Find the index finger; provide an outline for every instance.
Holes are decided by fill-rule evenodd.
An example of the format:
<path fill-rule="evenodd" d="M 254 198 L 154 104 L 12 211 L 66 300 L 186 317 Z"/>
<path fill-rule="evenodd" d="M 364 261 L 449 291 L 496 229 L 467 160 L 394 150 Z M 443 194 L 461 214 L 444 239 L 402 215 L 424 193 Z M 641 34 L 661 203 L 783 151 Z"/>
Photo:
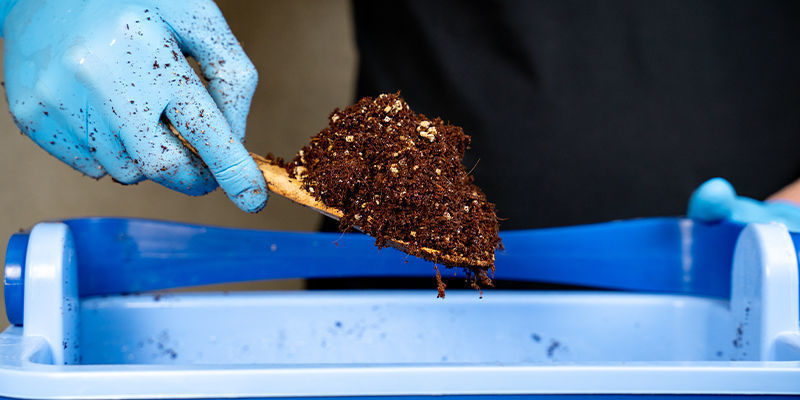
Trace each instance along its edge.
<path fill-rule="evenodd" d="M 267 202 L 267 185 L 262 173 L 242 143 L 234 136 L 228 123 L 208 93 L 196 77 L 178 85 L 176 89 L 175 100 L 171 101 L 164 111 L 166 116 L 185 140 L 196 149 L 197 153 L 208 167 L 220 186 L 237 206 L 247 212 L 259 212 Z"/>

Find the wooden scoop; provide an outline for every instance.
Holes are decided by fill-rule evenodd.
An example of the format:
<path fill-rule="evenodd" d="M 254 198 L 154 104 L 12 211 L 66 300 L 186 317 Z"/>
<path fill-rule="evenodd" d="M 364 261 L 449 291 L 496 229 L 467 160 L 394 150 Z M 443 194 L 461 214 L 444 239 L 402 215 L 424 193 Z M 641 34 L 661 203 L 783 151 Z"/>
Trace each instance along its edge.
<path fill-rule="evenodd" d="M 338 220 L 344 216 L 342 210 L 326 206 L 303 188 L 302 180 L 290 177 L 285 169 L 256 154 L 251 154 L 264 176 L 270 191 L 327 216 Z M 420 249 L 424 258 L 450 266 L 471 266 L 489 268 L 494 264 L 494 255 L 488 260 L 471 259 L 464 257 L 442 254 L 440 250 L 424 247 Z M 409 254 L 409 243 L 401 240 L 389 240 L 390 246 Z"/>
<path fill-rule="evenodd" d="M 343 211 L 335 208 L 329 207 L 316 199 L 304 189 L 302 180 L 291 178 L 286 170 L 257 154 L 250 153 L 264 176 L 269 190 L 296 203 L 310 208 L 322 214 L 338 220 L 343 217 Z M 419 249 L 423 258 L 449 266 L 457 266 L 491 268 L 494 263 L 494 253 L 488 260 L 472 259 L 464 257 L 442 254 L 440 250 L 424 247 Z M 390 246 L 411 255 L 409 243 L 401 240 L 389 240 Z M 169 128 L 182 142 L 188 148 L 195 154 L 199 156 L 195 148 L 181 136 L 171 123 L 167 123 Z M 354 228 L 361 230 L 358 226 Z"/>

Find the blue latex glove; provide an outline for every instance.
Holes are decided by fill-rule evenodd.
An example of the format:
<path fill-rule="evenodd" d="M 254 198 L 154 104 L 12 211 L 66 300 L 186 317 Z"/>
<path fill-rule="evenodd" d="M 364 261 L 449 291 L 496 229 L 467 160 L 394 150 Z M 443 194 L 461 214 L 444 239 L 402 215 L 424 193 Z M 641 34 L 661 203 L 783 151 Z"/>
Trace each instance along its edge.
<path fill-rule="evenodd" d="M 687 216 L 693 219 L 711 222 L 726 219 L 743 223 L 753 223 L 778 222 L 784 224 L 791 232 L 800 232 L 800 207 L 787 201 L 760 201 L 737 195 L 731 184 L 723 178 L 714 178 L 700 185 L 691 196 Z"/>
<path fill-rule="evenodd" d="M 201 195 L 213 191 L 219 185 L 241 209 L 251 212 L 259 211 L 268 199 L 265 180 L 243 145 L 246 119 L 258 74 L 230 30 L 216 5 L 211 0 L 117 0 L 0 0 L 0 21 L 5 42 L 5 82 L 7 99 L 17 126 L 40 146 L 62 161 L 89 176 L 98 178 L 108 174 L 117 181 L 128 184 L 150 179 L 172 189 L 191 195 Z M 162 117 L 170 121 L 199 154 L 199 159 L 162 124 Z M 183 55 L 193 56 L 209 83 L 206 89 Z"/>

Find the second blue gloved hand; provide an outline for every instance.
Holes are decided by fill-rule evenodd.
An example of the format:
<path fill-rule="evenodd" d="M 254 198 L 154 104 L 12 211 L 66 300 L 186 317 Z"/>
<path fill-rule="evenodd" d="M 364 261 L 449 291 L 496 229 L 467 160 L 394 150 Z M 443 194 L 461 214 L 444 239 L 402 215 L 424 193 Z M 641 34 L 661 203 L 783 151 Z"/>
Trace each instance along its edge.
<path fill-rule="evenodd" d="M 800 207 L 785 201 L 760 201 L 737 195 L 731 184 L 723 178 L 714 178 L 702 184 L 691 196 L 687 214 L 688 218 L 711 222 L 726 219 L 743 223 L 755 223 L 778 222 L 783 223 L 791 232 L 800 232 Z"/>
<path fill-rule="evenodd" d="M 260 211 L 267 199 L 267 188 L 263 176 L 243 145 L 246 118 L 257 81 L 256 71 L 231 32 L 216 5 L 211 0 L 123 0 L 111 2 L 99 0 L 0 0 L 0 20 L 5 41 L 5 83 L 8 102 L 17 126 L 39 145 L 62 161 L 87 175 L 98 178 L 107 173 L 117 181 L 128 184 L 150 179 L 172 189 L 191 195 L 201 195 L 214 190 L 218 184 L 241 209 L 251 212 Z M 195 57 L 209 83 L 206 89 L 183 55 Z M 199 159 L 163 123 L 168 120 L 197 151 Z"/>

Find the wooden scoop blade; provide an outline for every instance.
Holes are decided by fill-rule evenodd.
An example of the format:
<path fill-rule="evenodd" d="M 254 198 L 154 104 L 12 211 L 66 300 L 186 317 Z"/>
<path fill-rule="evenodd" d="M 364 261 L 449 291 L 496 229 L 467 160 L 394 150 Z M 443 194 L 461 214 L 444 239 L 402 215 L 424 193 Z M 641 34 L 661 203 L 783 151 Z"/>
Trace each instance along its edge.
<path fill-rule="evenodd" d="M 290 177 L 287 170 L 256 154 L 251 154 L 264 176 L 270 191 L 339 221 L 343 214 L 341 210 L 326 206 L 303 188 L 302 180 Z M 421 254 L 414 254 L 426 259 L 450 266 L 470 266 L 488 268 L 492 267 L 494 263 L 494 255 L 485 260 L 471 259 L 463 257 L 442 254 L 439 250 L 424 247 L 420 249 Z M 389 240 L 390 246 L 404 252 L 412 254 L 409 243 L 401 240 Z"/>

